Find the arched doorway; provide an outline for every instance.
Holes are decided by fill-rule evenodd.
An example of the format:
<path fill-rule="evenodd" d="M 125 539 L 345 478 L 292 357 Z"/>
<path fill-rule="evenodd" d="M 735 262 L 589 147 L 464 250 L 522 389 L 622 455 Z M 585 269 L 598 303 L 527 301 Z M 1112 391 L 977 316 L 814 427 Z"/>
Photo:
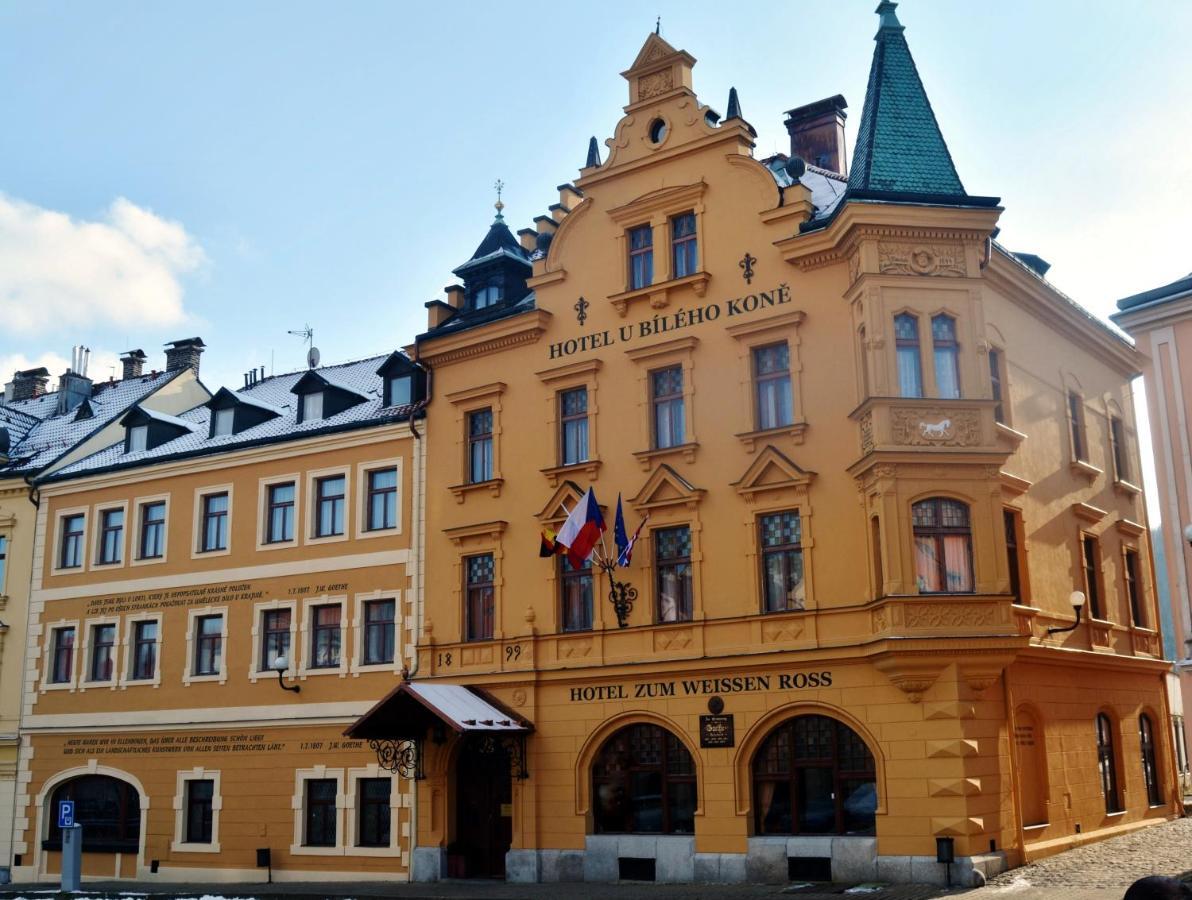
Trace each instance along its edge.
<path fill-rule="evenodd" d="M 512 844 L 512 785 L 511 762 L 508 752 L 499 740 L 486 736 L 469 736 L 464 739 L 455 766 L 455 840 L 449 852 L 462 862 L 464 878 L 503 878 L 505 874 L 505 857 Z"/>
<path fill-rule="evenodd" d="M 876 765 L 872 753 L 858 734 L 842 722 L 823 715 L 805 715 L 792 718 L 774 728 L 759 747 L 751 763 L 755 834 L 816 834 L 869 835 L 874 833 L 877 807 Z"/>
<path fill-rule="evenodd" d="M 1047 802 L 1048 796 L 1047 762 L 1044 730 L 1041 723 L 1033 710 L 1021 705 L 1015 712 L 1013 737 L 1019 797 L 1023 828 L 1046 824 L 1048 820 Z"/>
<path fill-rule="evenodd" d="M 592 763 L 592 794 L 593 828 L 595 833 L 693 834 L 695 811 L 697 807 L 697 787 L 695 763 L 685 744 L 674 734 L 656 724 L 638 723 L 624 727 L 607 738 Z"/>
<path fill-rule="evenodd" d="M 61 851 L 61 830 L 57 824 L 58 801 L 69 800 L 75 802 L 75 821 L 82 825 L 82 849 L 89 853 L 138 853 L 140 844 L 141 813 L 139 793 L 133 785 L 111 776 L 99 774 L 88 774 L 73 778 L 58 785 L 52 792 L 46 815 L 48 827 L 43 850 Z"/>

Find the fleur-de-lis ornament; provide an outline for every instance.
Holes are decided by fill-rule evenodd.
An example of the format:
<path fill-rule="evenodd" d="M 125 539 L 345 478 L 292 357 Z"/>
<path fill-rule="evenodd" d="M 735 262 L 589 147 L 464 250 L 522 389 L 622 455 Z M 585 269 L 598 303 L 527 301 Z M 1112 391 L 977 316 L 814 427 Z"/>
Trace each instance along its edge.
<path fill-rule="evenodd" d="M 747 251 L 742 259 L 739 263 L 739 267 L 743 269 L 743 276 L 747 284 L 751 284 L 754 273 L 753 266 L 758 260 Z"/>

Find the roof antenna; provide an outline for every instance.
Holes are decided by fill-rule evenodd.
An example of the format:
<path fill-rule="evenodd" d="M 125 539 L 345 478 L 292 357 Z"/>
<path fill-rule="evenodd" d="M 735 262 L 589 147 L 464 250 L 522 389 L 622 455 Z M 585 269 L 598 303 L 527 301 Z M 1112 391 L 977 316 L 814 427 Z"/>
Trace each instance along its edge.
<path fill-rule="evenodd" d="M 307 356 L 307 360 L 308 368 L 313 369 L 318 366 L 320 358 L 320 352 L 313 344 L 313 328 L 307 323 L 302 330 L 288 330 L 288 334 L 303 338 L 308 347 Z"/>
<path fill-rule="evenodd" d="M 504 186 L 504 182 L 499 178 L 494 184 L 494 188 L 497 194 L 497 199 L 494 205 L 497 211 L 495 221 L 504 222 L 502 211 L 504 207 L 501 197 Z"/>

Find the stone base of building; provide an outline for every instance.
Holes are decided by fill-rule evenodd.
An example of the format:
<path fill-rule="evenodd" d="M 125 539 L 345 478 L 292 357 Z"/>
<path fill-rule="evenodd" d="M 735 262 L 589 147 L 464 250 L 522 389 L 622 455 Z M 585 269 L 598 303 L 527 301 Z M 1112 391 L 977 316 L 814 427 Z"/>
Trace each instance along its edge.
<path fill-rule="evenodd" d="M 665 883 L 787 883 L 793 880 L 817 880 L 829 876 L 835 882 L 913 883 L 945 885 L 948 871 L 931 856 L 878 856 L 876 837 L 751 837 L 747 853 L 695 853 L 694 837 L 634 835 L 589 835 L 584 850 L 510 850 L 506 856 L 506 881 L 521 883 L 550 882 L 611 882 L 642 879 Z M 979 887 L 990 877 L 1008 869 L 1004 851 L 957 858 L 951 867 L 951 881 L 954 886 Z M 442 877 L 444 858 L 438 848 L 415 849 L 412 873 L 413 881 L 431 881 Z M 802 871 L 818 873 L 804 878 L 795 873 Z"/>

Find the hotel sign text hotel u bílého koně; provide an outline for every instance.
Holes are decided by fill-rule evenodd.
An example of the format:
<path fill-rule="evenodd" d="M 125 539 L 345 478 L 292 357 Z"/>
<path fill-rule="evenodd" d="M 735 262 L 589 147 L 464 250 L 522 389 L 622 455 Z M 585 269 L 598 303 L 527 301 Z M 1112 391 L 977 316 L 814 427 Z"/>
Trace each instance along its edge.
<path fill-rule="evenodd" d="M 698 325 L 748 314 L 764 308 L 788 304 L 792 298 L 789 285 L 783 282 L 771 290 L 753 293 L 734 299 L 711 303 L 688 310 L 681 307 L 673 313 L 658 314 L 634 324 L 629 324 L 551 343 L 549 349 L 549 359 L 561 359 L 579 353 L 664 334 L 669 334 Z"/>

